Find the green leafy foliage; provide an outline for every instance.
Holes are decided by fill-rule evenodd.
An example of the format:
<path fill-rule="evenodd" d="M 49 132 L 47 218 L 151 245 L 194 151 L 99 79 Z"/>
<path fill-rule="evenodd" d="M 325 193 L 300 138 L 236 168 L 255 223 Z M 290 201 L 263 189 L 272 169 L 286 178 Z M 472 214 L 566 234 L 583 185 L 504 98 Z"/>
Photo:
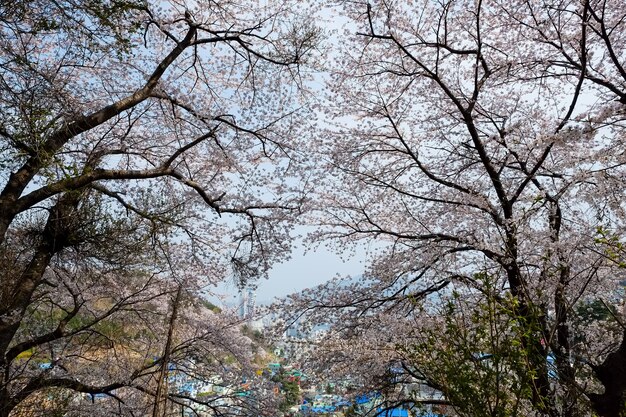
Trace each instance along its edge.
<path fill-rule="evenodd" d="M 299 402 L 300 394 L 300 388 L 297 381 L 285 372 L 284 368 L 281 366 L 279 370 L 271 379 L 271 380 L 279 385 L 279 388 L 283 398 L 279 405 L 279 409 L 284 412 Z"/>
<path fill-rule="evenodd" d="M 509 294 L 498 293 L 494 283 L 485 273 L 474 276 L 482 281 L 485 292 L 477 294 L 471 300 L 454 292 L 448 299 L 442 312 L 443 332 L 438 328 L 423 332 L 418 342 L 404 350 L 411 363 L 425 376 L 428 383 L 440 390 L 460 415 L 470 417 L 507 417 L 518 416 L 532 396 L 532 386 L 538 377 L 534 370 L 538 368 L 547 372 L 545 350 L 538 351 L 529 341 L 539 339 L 537 325 L 529 322 L 531 316 L 519 314 L 519 302 Z"/>

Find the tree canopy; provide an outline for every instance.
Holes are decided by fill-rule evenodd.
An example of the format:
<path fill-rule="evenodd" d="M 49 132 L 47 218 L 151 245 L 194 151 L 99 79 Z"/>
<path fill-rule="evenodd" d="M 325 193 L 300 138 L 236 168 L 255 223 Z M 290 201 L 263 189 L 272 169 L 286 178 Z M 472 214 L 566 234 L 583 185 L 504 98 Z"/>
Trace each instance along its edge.
<path fill-rule="evenodd" d="M 76 415 L 160 415 L 188 410 L 213 415 L 274 415 L 297 397 L 280 402 L 253 372 L 254 344 L 242 333 L 238 319 L 201 300 L 213 285 L 232 279 L 242 286 L 265 276 L 274 263 L 288 259 L 293 225 L 314 225 L 310 242 L 334 242 L 339 250 L 364 241 L 374 249 L 363 277 L 334 281 L 293 296 L 280 306 L 288 319 L 330 327 L 305 353 L 329 375 L 347 380 L 359 393 L 381 391 L 390 406 L 446 405 L 461 416 L 622 417 L 626 412 L 626 310 L 624 305 L 626 50 L 626 15 L 619 0 L 368 0 L 307 2 L 292 0 L 212 0 L 151 2 L 140 0 L 20 0 L 0 5 L 0 417 L 28 413 Z M 318 29 L 323 14 L 338 13 L 343 32 Z"/>
<path fill-rule="evenodd" d="M 291 298 L 292 314 L 335 325 L 319 351 L 320 362 L 335 364 L 338 375 L 387 388 L 400 402 L 428 402 L 396 386 L 419 381 L 439 390 L 460 415 L 620 416 L 624 414 L 626 350 L 623 303 L 624 176 L 625 30 L 623 5 L 616 1 L 360 1 L 340 2 L 349 22 L 333 67 L 326 110 L 335 123 L 321 135 L 313 150 L 327 159 L 319 172 L 316 220 L 322 227 L 315 238 L 336 240 L 340 246 L 362 241 L 384 243 L 361 280 L 334 281 Z M 580 313 L 600 306 L 602 315 Z M 403 369 L 400 379 L 390 369 Z"/>
<path fill-rule="evenodd" d="M 171 367 L 200 382 L 219 376 L 231 385 L 241 378 L 250 356 L 248 340 L 238 335 L 236 318 L 212 313 L 198 304 L 197 298 L 224 280 L 236 280 L 240 285 L 263 276 L 273 262 L 288 256 L 290 227 L 303 202 L 301 190 L 291 184 L 302 124 L 303 75 L 300 69 L 316 45 L 318 32 L 297 15 L 307 11 L 282 1 L 268 2 L 262 7 L 241 1 L 155 2 L 128 0 L 44 0 L 2 3 L 0 11 L 0 416 L 6 416 L 18 408 L 41 404 L 41 398 L 66 398 L 69 412 L 78 400 L 80 415 L 147 414 Z M 229 405 L 224 398 L 191 398 L 186 394 L 174 391 L 166 393 L 175 404 L 214 408 Z M 95 403 L 86 410 L 88 395 L 112 398 L 113 409 Z"/>

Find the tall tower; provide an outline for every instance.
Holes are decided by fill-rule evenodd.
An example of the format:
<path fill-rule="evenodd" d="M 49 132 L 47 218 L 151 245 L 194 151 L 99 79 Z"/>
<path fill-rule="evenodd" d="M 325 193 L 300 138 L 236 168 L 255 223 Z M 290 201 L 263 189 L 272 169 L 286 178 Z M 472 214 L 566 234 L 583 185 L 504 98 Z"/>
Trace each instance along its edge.
<path fill-rule="evenodd" d="M 240 292 L 238 310 L 238 315 L 240 319 L 242 319 L 246 318 L 246 315 L 247 295 L 244 291 Z"/>
<path fill-rule="evenodd" d="M 251 318 L 254 316 L 255 312 L 255 306 L 256 296 L 255 291 L 251 288 L 249 288 L 247 293 L 246 312 L 246 318 Z"/>
<path fill-rule="evenodd" d="M 249 319 L 253 317 L 255 312 L 255 307 L 256 295 L 254 289 L 248 288 L 247 290 L 243 290 L 240 292 L 240 296 L 238 308 L 238 314 L 241 319 Z"/>

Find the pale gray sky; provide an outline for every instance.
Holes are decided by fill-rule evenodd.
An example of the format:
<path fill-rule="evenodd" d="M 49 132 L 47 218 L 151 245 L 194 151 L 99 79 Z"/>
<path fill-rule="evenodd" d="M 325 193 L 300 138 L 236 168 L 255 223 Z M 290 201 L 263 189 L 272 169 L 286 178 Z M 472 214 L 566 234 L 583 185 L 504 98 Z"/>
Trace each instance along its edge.
<path fill-rule="evenodd" d="M 314 252 L 304 253 L 303 248 L 295 249 L 291 261 L 275 266 L 270 272 L 270 279 L 259 281 L 257 292 L 257 302 L 262 303 L 270 301 L 275 297 L 280 297 L 318 285 L 338 275 L 345 276 L 354 276 L 362 274 L 364 267 L 365 253 L 358 253 L 345 262 L 336 254 L 322 248 Z"/>
<path fill-rule="evenodd" d="M 346 277 L 355 277 L 363 274 L 368 252 L 364 246 L 345 251 L 354 255 L 346 259 L 347 255 L 344 253 L 342 257 L 338 254 L 322 246 L 305 252 L 302 244 L 298 242 L 293 252 L 290 260 L 276 265 L 269 273 L 269 280 L 262 279 L 257 282 L 256 298 L 257 304 L 268 304 L 275 299 L 319 285 L 337 276 Z M 215 291 L 223 296 L 219 298 L 208 296 L 212 302 L 223 305 L 234 306 L 239 302 L 239 291 L 233 281 L 221 284 Z"/>
<path fill-rule="evenodd" d="M 362 274 L 365 266 L 366 252 L 365 248 L 354 250 L 355 254 L 347 260 L 342 259 L 339 255 L 323 247 L 305 252 L 301 245 L 295 248 L 289 261 L 275 265 L 269 273 L 269 279 L 257 281 L 256 299 L 258 304 L 268 304 L 275 299 L 319 285 L 339 275 L 343 277 L 352 276 L 358 276 Z M 229 282 L 222 285 L 215 291 L 223 296 L 220 301 L 215 297 L 208 297 L 213 302 L 233 306 L 239 302 L 239 292 L 233 282 Z"/>

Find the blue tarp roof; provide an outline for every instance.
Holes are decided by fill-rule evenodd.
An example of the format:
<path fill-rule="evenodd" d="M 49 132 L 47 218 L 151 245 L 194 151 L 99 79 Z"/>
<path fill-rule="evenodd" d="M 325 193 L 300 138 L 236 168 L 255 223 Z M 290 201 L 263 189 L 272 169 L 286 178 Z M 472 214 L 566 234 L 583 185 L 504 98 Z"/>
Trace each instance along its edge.
<path fill-rule="evenodd" d="M 371 394 L 358 395 L 355 399 L 356 404 L 362 404 L 366 403 L 375 398 L 381 397 L 379 393 L 369 393 Z"/>
<path fill-rule="evenodd" d="M 310 411 L 314 413 L 330 413 L 336 411 L 336 407 L 332 406 L 318 406 L 310 408 Z"/>
<path fill-rule="evenodd" d="M 409 417 L 409 411 L 405 409 L 395 408 L 393 409 L 388 410 L 384 411 L 382 411 L 376 416 L 379 417 Z"/>

